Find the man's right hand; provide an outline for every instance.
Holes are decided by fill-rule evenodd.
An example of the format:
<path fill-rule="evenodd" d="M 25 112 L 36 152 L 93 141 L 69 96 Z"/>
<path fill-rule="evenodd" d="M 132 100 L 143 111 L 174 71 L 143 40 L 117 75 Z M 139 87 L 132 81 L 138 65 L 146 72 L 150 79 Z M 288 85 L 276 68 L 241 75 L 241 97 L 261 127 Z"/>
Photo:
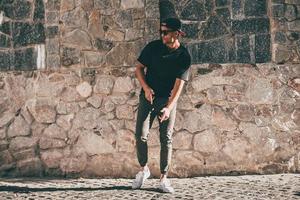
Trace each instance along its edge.
<path fill-rule="evenodd" d="M 153 103 L 154 95 L 154 91 L 149 87 L 149 88 L 144 89 L 145 93 L 145 97 L 152 105 Z"/>

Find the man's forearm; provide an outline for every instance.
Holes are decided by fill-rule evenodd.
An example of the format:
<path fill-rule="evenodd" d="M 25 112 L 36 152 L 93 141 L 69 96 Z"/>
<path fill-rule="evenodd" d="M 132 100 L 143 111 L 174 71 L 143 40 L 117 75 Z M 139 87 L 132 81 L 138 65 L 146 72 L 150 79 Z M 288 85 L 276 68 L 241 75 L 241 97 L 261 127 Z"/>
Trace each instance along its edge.
<path fill-rule="evenodd" d="M 172 110 L 180 95 L 183 88 L 184 82 L 183 80 L 177 79 L 176 79 L 173 89 L 171 93 L 171 97 L 170 95 L 168 103 L 166 107 L 170 109 L 171 110 Z"/>
<path fill-rule="evenodd" d="M 149 89 L 149 87 L 145 80 L 145 76 L 143 68 L 136 68 L 136 69 L 135 73 L 137 78 L 141 85 L 144 90 L 146 90 L 148 87 Z"/>

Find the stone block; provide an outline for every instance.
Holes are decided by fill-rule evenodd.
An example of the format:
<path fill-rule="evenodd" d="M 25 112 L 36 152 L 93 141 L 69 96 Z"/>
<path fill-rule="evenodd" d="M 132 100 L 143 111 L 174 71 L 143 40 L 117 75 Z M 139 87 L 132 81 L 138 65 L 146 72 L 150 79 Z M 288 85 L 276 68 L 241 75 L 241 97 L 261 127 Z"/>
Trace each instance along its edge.
<path fill-rule="evenodd" d="M 217 7 L 220 7 L 229 5 L 229 0 L 216 0 L 215 3 Z"/>
<path fill-rule="evenodd" d="M 203 28 L 203 32 L 201 33 L 202 37 L 206 40 L 220 37 L 225 35 L 229 33 L 224 25 L 219 19 L 219 18 L 215 16 L 211 16 L 207 21 L 207 22 Z"/>
<path fill-rule="evenodd" d="M 78 29 L 74 29 L 76 30 L 67 33 L 63 39 L 63 43 L 66 44 L 77 46 L 77 48 L 82 49 L 92 49 L 92 42 L 90 37 L 88 33 L 85 31 Z"/>
<path fill-rule="evenodd" d="M 271 8 L 272 12 L 272 17 L 284 17 L 285 11 L 285 6 L 282 4 L 278 4 L 280 5 L 275 4 L 274 6 L 273 4 Z"/>
<path fill-rule="evenodd" d="M 98 50 L 103 51 L 109 51 L 115 46 L 114 43 L 108 40 L 103 40 L 99 38 L 97 38 L 95 42 L 95 46 Z"/>
<path fill-rule="evenodd" d="M 66 47 L 63 46 L 62 48 L 61 57 L 61 62 L 63 66 L 67 66 L 67 67 L 72 65 L 80 63 L 80 50 L 74 48 Z"/>
<path fill-rule="evenodd" d="M 236 48 L 237 54 L 237 59 L 236 57 L 237 62 L 242 63 L 246 63 L 251 62 L 251 58 L 250 53 L 251 53 L 250 42 L 249 36 L 245 35 L 245 36 L 236 37 L 237 49 Z"/>
<path fill-rule="evenodd" d="M 193 0 L 194 1 L 190 1 L 183 9 L 181 13 L 181 19 L 184 20 L 191 20 L 204 21 L 206 19 L 205 8 L 204 4 Z"/>
<path fill-rule="evenodd" d="M 76 87 L 77 92 L 83 97 L 85 98 L 89 97 L 92 93 L 92 89 L 91 85 L 87 82 L 83 82 L 77 86 Z"/>
<path fill-rule="evenodd" d="M 284 14 L 285 18 L 289 21 L 292 21 L 296 19 L 297 17 L 297 7 L 294 5 L 287 5 L 285 11 L 285 16 Z"/>
<path fill-rule="evenodd" d="M 0 49 L 3 48 L 10 48 L 11 46 L 11 40 L 8 36 L 0 34 Z"/>
<path fill-rule="evenodd" d="M 300 32 L 288 31 L 286 34 L 286 38 L 287 36 L 288 40 L 293 41 L 299 40 L 300 36 Z"/>
<path fill-rule="evenodd" d="M 47 12 L 45 13 L 46 17 L 46 22 L 48 25 L 51 24 L 58 24 L 59 22 L 59 12 L 57 11 L 53 11 L 51 12 Z"/>
<path fill-rule="evenodd" d="M 40 98 L 42 99 L 34 99 L 30 101 L 27 102 L 28 108 L 28 109 L 33 116 L 37 122 L 44 123 L 51 123 L 55 122 L 56 116 L 56 111 L 53 104 L 52 106 L 50 100 L 51 99 L 44 99 Z"/>
<path fill-rule="evenodd" d="M 201 43 L 198 46 L 198 53 L 197 58 L 198 56 L 198 62 L 203 63 L 212 63 L 210 62 L 217 63 L 223 63 L 227 62 L 232 59 L 234 59 L 229 56 L 235 52 L 230 52 L 234 50 L 233 49 L 234 43 L 230 40 L 227 39 L 229 38 L 221 38 L 223 39 L 214 40 Z"/>
<path fill-rule="evenodd" d="M 11 69 L 14 64 L 13 63 L 12 55 L 10 51 L 0 51 L 0 71 L 3 70 L 7 70 Z"/>
<path fill-rule="evenodd" d="M 55 11 L 60 10 L 61 0 L 47 0 L 46 5 L 46 9 L 49 11 Z"/>
<path fill-rule="evenodd" d="M 45 43 L 45 34 L 44 25 L 41 23 L 33 24 L 26 22 L 14 22 L 13 24 L 13 28 L 12 35 L 14 43 L 14 47 L 19 47 L 26 46 L 30 44 L 38 44 Z"/>
<path fill-rule="evenodd" d="M 287 42 L 287 38 L 284 32 L 275 32 L 274 42 L 279 44 L 283 44 Z"/>
<path fill-rule="evenodd" d="M 291 31 L 300 31 L 300 19 L 297 19 L 297 20 L 290 22 L 288 22 L 288 29 Z"/>
<path fill-rule="evenodd" d="M 86 12 L 80 7 L 78 7 L 70 11 L 66 12 L 62 14 L 61 15 L 60 19 L 62 23 L 63 24 L 68 27 L 75 27 L 83 29 L 86 29 L 88 25 L 88 16 Z"/>
<path fill-rule="evenodd" d="M 216 136 L 218 135 L 210 129 L 208 129 L 196 135 L 193 141 L 194 150 L 206 153 L 215 153 L 219 151 L 221 147 L 220 142 L 220 138 Z"/>
<path fill-rule="evenodd" d="M 280 64 L 284 63 L 289 60 L 291 54 L 291 50 L 285 46 L 279 45 L 273 45 L 273 58 L 272 60 L 276 63 Z"/>
<path fill-rule="evenodd" d="M 116 79 L 115 84 L 113 90 L 113 92 L 118 93 L 125 93 L 129 92 L 133 89 L 134 89 L 133 83 L 130 77 L 120 77 Z"/>
<path fill-rule="evenodd" d="M 269 20 L 268 18 L 253 18 L 253 19 L 235 20 L 232 21 L 232 31 L 237 34 L 245 34 L 262 33 L 268 33 L 270 29 L 270 25 Z"/>
<path fill-rule="evenodd" d="M 57 26 L 48 26 L 46 29 L 46 37 L 49 38 L 54 38 L 58 36 L 59 34 L 59 27 Z"/>
<path fill-rule="evenodd" d="M 50 69 L 59 68 L 60 66 L 60 57 L 56 55 L 54 56 L 48 55 L 47 58 L 47 68 Z"/>
<path fill-rule="evenodd" d="M 178 149 L 185 150 L 191 149 L 192 145 L 192 143 L 193 135 L 189 133 L 186 131 L 181 131 L 177 133 L 176 133 L 174 137 L 173 136 L 173 141 L 172 145 L 174 149 Z"/>
<path fill-rule="evenodd" d="M 186 36 L 187 38 L 196 39 L 198 38 L 198 23 L 184 23 L 186 24 L 182 24 L 182 29 L 186 34 Z"/>
<path fill-rule="evenodd" d="M 143 8 L 144 6 L 144 1 L 142 0 L 121 0 L 121 9 L 125 9 L 126 11 L 126 9 L 139 8 Z"/>
<path fill-rule="evenodd" d="M 1 32 L 5 34 L 10 35 L 11 33 L 11 22 L 2 22 L 4 23 L 0 24 L 0 32 Z"/>
<path fill-rule="evenodd" d="M 36 147 L 38 138 L 22 137 L 15 137 L 10 141 L 9 148 L 10 152 L 17 152 L 21 150 L 32 148 L 34 148 Z"/>
<path fill-rule="evenodd" d="M 244 10 L 243 1 L 241 0 L 232 0 L 232 19 L 243 19 L 244 17 Z"/>
<path fill-rule="evenodd" d="M 10 125 L 8 129 L 7 136 L 10 138 L 18 136 L 28 136 L 30 133 L 30 128 L 26 121 L 20 116 L 19 116 L 15 118 L 14 122 Z"/>
<path fill-rule="evenodd" d="M 9 12 L 13 13 L 12 19 L 19 20 L 29 19 L 30 15 L 31 15 L 32 9 L 33 6 L 31 2 L 23 0 L 16 0 L 12 5 L 12 10 Z"/>
<path fill-rule="evenodd" d="M 120 105 L 122 106 L 118 106 L 116 109 L 116 115 L 118 119 L 132 119 L 134 118 L 134 114 L 133 107 L 128 105 Z"/>
<path fill-rule="evenodd" d="M 15 50 L 14 55 L 15 60 L 14 65 L 14 69 L 19 70 L 29 70 L 36 69 L 37 67 L 37 54 L 33 48 L 27 48 L 25 49 L 19 50 Z"/>
<path fill-rule="evenodd" d="M 255 57 L 256 63 L 260 63 L 269 62 L 271 59 L 271 39 L 269 34 L 267 35 L 256 35 L 255 38 Z"/>
<path fill-rule="evenodd" d="M 52 54 L 59 55 L 59 47 L 60 43 L 59 39 L 47 39 L 46 42 L 46 48 L 47 56 Z"/>
<path fill-rule="evenodd" d="M 35 3 L 34 10 L 33 20 L 36 21 L 40 20 L 44 20 L 45 18 L 45 9 L 43 0 L 35 0 L 34 3 Z"/>
<path fill-rule="evenodd" d="M 245 6 L 244 8 L 245 12 L 245 16 L 254 16 L 256 17 L 263 16 L 267 15 L 267 4 L 266 0 L 245 0 Z"/>
<path fill-rule="evenodd" d="M 208 15 L 211 15 L 213 13 L 214 9 L 214 2 L 211 0 L 205 0 L 205 6 L 204 4 L 205 10 L 206 10 Z"/>
<path fill-rule="evenodd" d="M 130 11 L 131 10 L 122 10 L 118 12 L 115 17 L 115 22 L 122 28 L 120 29 L 132 28 L 133 24 L 133 17 Z"/>

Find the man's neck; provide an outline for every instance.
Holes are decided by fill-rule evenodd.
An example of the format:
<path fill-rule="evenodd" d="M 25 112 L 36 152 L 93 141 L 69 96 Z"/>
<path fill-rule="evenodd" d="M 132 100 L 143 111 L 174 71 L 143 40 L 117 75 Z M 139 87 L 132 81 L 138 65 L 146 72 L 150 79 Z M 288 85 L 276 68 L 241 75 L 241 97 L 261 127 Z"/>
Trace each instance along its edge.
<path fill-rule="evenodd" d="M 179 40 L 175 40 L 173 43 L 166 44 L 166 45 L 170 51 L 173 51 L 179 48 L 180 47 L 180 43 Z"/>

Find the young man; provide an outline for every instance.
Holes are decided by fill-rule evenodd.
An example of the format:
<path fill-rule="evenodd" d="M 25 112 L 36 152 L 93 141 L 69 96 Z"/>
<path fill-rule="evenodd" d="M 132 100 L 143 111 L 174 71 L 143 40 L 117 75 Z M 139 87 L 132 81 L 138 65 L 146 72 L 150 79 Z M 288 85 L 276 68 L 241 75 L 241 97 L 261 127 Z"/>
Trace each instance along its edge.
<path fill-rule="evenodd" d="M 164 192 L 172 193 L 175 192 L 166 176 L 169 169 L 172 155 L 172 136 L 176 113 L 176 105 L 184 84 L 188 79 L 189 69 L 191 62 L 191 58 L 187 50 L 179 41 L 179 36 L 184 34 L 181 30 L 181 23 L 179 19 L 175 18 L 168 18 L 161 22 L 160 33 L 161 39 L 150 42 L 142 51 L 138 59 L 138 63 L 136 67 L 136 76 L 142 87 L 141 93 L 139 97 L 139 103 L 135 133 L 136 139 L 137 155 L 141 170 L 136 176 L 135 180 L 133 181 L 132 188 L 135 189 L 142 187 L 143 183 L 150 175 L 150 171 L 147 165 L 148 157 L 147 138 L 154 119 L 157 117 L 159 121 L 159 127 L 161 148 L 160 157 L 160 170 L 161 172 L 159 188 Z M 143 72 L 146 68 L 146 74 Z"/>

